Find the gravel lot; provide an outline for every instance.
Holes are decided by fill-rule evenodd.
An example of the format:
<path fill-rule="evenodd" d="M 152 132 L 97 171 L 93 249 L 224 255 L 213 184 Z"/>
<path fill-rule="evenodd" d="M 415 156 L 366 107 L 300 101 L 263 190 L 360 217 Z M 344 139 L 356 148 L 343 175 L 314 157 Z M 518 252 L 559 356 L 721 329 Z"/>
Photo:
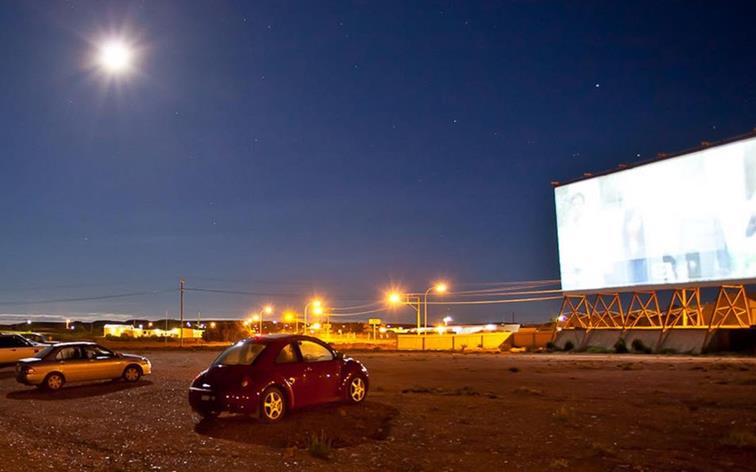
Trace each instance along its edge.
<path fill-rule="evenodd" d="M 143 351 L 153 361 L 154 375 L 134 385 L 107 383 L 68 386 L 54 395 L 16 384 L 12 369 L 0 369 L 0 471 L 78 470 L 139 471 L 270 470 L 378 470 L 389 471 L 496 470 L 751 470 L 756 460 L 756 358 L 742 358 L 561 355 L 353 353 L 370 368 L 372 387 L 367 403 L 357 407 L 334 405 L 292 413 L 283 423 L 270 426 L 242 416 L 224 416 L 211 424 L 194 426 L 185 398 L 189 382 L 217 353 L 207 351 Z M 329 460 L 315 458 L 306 451 L 309 434 L 323 434 L 334 442 Z"/>

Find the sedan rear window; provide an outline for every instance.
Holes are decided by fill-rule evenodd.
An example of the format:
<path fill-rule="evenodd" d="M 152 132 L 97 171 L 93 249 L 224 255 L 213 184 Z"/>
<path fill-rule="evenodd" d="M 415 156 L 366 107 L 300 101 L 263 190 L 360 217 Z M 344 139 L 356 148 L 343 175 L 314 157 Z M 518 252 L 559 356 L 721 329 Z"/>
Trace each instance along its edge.
<path fill-rule="evenodd" d="M 265 344 L 243 342 L 243 341 L 230 347 L 224 351 L 217 357 L 213 363 L 213 365 L 251 365 L 254 361 L 265 348 Z"/>

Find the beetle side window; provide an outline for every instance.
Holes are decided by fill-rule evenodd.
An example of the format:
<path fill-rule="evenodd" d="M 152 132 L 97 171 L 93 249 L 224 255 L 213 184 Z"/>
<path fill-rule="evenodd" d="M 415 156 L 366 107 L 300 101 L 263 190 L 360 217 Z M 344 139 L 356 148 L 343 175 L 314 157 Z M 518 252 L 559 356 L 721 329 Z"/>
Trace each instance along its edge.
<path fill-rule="evenodd" d="M 245 342 L 246 341 L 241 341 L 236 344 L 223 351 L 213 363 L 212 365 L 251 365 L 265 348 L 264 344 Z"/>
<path fill-rule="evenodd" d="M 276 363 L 280 364 L 285 363 L 294 363 L 298 361 L 298 360 L 293 344 L 288 344 L 282 348 L 278 355 L 276 359 Z"/>
<path fill-rule="evenodd" d="M 311 341 L 299 341 L 299 346 L 300 352 L 305 362 L 320 362 L 333 360 L 333 354 L 329 349 L 322 345 Z"/>

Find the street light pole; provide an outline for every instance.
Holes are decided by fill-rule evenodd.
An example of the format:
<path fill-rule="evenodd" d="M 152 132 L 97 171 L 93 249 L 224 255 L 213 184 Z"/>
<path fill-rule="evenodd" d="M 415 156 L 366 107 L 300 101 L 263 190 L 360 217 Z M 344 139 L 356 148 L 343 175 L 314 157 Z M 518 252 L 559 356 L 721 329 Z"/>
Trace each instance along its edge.
<path fill-rule="evenodd" d="M 307 303 L 304 308 L 304 319 L 303 334 L 306 334 L 308 322 L 308 316 L 307 316 L 310 305 L 314 305 L 316 315 L 322 314 L 322 302 L 318 299 L 314 299 Z"/>
<path fill-rule="evenodd" d="M 307 317 L 308 309 L 310 305 L 310 303 L 307 303 L 304 308 L 303 319 L 303 334 L 306 334 L 307 328 Z"/>
<path fill-rule="evenodd" d="M 427 331 L 428 306 L 427 301 L 429 292 L 433 290 L 434 288 L 435 287 L 430 287 L 425 291 L 424 296 L 424 320 L 423 324 L 424 332 Z"/>
<path fill-rule="evenodd" d="M 406 303 L 416 309 L 416 322 L 417 334 L 420 335 L 421 321 L 421 299 L 419 295 L 411 298 L 408 294 Z M 414 301 L 414 306 L 413 304 Z"/>
<path fill-rule="evenodd" d="M 442 294 L 446 292 L 448 287 L 447 287 L 446 283 L 441 282 L 437 282 L 432 286 L 427 289 L 424 294 L 424 330 L 427 331 L 428 325 L 427 321 L 428 317 L 428 295 L 431 291 L 435 291 L 437 293 Z"/>
<path fill-rule="evenodd" d="M 180 278 L 180 337 L 180 347 L 183 347 L 183 341 L 184 335 L 183 337 L 184 323 L 184 286 L 185 282 L 183 278 Z"/>

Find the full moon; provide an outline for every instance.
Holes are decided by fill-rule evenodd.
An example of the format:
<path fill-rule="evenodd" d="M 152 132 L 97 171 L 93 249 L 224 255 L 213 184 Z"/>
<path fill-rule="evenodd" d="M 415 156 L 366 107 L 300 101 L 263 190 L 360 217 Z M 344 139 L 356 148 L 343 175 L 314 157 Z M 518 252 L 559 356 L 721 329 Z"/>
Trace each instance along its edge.
<path fill-rule="evenodd" d="M 99 53 L 99 62 L 103 69 L 111 73 L 120 73 L 125 71 L 130 67 L 133 54 L 129 47 L 121 41 L 117 40 L 113 40 L 105 43 L 101 47 Z"/>

